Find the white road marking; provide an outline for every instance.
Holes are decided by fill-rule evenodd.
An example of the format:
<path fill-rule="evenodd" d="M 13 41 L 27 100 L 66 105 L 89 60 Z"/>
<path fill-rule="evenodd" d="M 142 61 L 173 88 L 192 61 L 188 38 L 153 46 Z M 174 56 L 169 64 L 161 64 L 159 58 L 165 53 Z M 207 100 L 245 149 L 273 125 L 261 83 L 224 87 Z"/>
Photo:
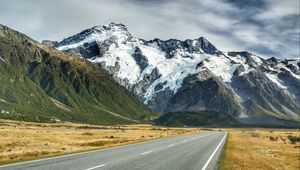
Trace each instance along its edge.
<path fill-rule="evenodd" d="M 107 165 L 105 164 L 101 164 L 101 165 L 93 167 L 86 169 L 84 170 L 91 170 L 105 166 Z"/>
<path fill-rule="evenodd" d="M 228 133 L 226 133 L 219 144 L 218 145 L 214 151 L 205 164 L 202 168 L 202 170 L 205 170 L 209 164 L 215 154 L 218 150 L 221 145 L 226 138 L 227 134 Z"/>
<path fill-rule="evenodd" d="M 205 138 L 204 137 L 211 136 L 213 134 L 205 135 L 205 136 L 196 137 L 196 138 L 193 137 L 193 138 L 190 139 L 190 140 L 187 140 L 186 139 L 182 141 L 177 143 L 177 144 L 183 144 L 183 143 L 186 143 L 187 141 L 191 141 L 195 139 Z M 170 144 L 170 145 L 168 145 L 169 147 L 174 146 L 175 144 Z M 172 145 L 170 146 L 170 145 Z"/>
<path fill-rule="evenodd" d="M 150 153 L 154 151 L 149 151 L 141 153 L 141 155 L 145 155 Z"/>
<path fill-rule="evenodd" d="M 175 145 L 176 144 L 172 144 L 168 145 L 168 147 L 171 147 Z"/>

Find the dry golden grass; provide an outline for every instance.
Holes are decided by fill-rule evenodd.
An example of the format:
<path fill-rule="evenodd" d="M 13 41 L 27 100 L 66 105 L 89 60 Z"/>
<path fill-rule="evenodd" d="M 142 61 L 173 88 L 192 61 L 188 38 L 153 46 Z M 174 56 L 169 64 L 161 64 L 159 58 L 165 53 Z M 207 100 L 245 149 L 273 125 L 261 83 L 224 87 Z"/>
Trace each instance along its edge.
<path fill-rule="evenodd" d="M 52 124 L 42 123 L 34 123 L 3 120 L 0 119 L 0 163 L 6 163 L 15 161 L 33 159 L 39 157 L 43 157 L 62 154 L 109 147 L 153 139 L 163 137 L 174 135 L 190 134 L 200 132 L 200 129 L 194 128 L 167 128 L 149 125 L 133 125 L 111 126 L 98 126 L 82 124 L 66 123 L 56 123 Z"/>
<path fill-rule="evenodd" d="M 250 170 L 262 170 L 277 169 L 282 170 L 286 169 L 291 170 L 300 170 L 300 141 L 293 143 L 287 136 L 292 136 L 300 139 L 300 135 L 299 130 L 273 129 L 227 129 L 228 133 L 228 137 L 224 152 L 223 158 L 220 169 L 233 170 L 237 169 Z"/>
<path fill-rule="evenodd" d="M 99 126 L 83 124 L 67 123 L 35 123 L 14 121 L 4 120 L 0 119 L 0 164 L 23 160 L 26 160 L 63 154 L 84 151 L 132 143 L 163 137 L 175 135 L 190 134 L 200 132 L 200 128 L 172 128 L 160 127 L 146 124 L 134 125 L 108 126 Z M 293 143 L 288 138 L 288 136 L 298 137 L 300 140 L 300 134 L 299 130 L 272 129 L 225 129 L 229 133 L 222 163 L 220 169 L 232 170 L 239 169 L 253 170 L 266 169 L 277 169 L 300 170 L 300 141 Z"/>

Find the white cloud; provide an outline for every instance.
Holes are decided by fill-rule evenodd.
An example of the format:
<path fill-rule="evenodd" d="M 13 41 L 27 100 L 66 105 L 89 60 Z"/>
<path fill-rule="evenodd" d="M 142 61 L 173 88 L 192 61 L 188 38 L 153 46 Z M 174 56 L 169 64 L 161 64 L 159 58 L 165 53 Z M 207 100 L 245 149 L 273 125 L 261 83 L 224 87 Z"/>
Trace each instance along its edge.
<path fill-rule="evenodd" d="M 291 15 L 299 15 L 300 1 L 298 0 L 266 0 L 266 2 L 268 5 L 268 9 L 264 11 L 262 11 L 255 16 L 256 19 L 261 20 L 277 19 L 281 19 L 284 17 Z"/>
<path fill-rule="evenodd" d="M 183 40 L 189 38 L 196 38 L 203 36 L 212 42 L 218 48 L 223 51 L 232 50 L 251 50 L 253 46 L 260 46 L 268 49 L 262 51 L 271 51 L 279 56 L 283 53 L 287 53 L 294 56 L 298 54 L 299 44 L 299 22 L 294 19 L 282 20 L 283 17 L 288 17 L 291 15 L 299 15 L 298 6 L 299 0 L 263 0 L 267 3 L 265 9 L 257 7 L 251 12 L 251 7 L 247 8 L 247 12 L 231 3 L 221 0 L 160 0 L 153 1 L 131 0 L 115 0 L 111 1 L 103 0 L 91 0 L 87 1 L 75 0 L 28 0 L 24 1 L 12 0 L 0 0 L 0 22 L 17 30 L 25 33 L 40 41 L 44 39 L 60 40 L 68 36 L 75 34 L 84 29 L 97 25 L 101 25 L 113 22 L 119 22 L 125 24 L 132 35 L 148 40 L 155 38 L 167 39 L 174 38 Z M 253 19 L 254 23 L 249 20 Z"/>

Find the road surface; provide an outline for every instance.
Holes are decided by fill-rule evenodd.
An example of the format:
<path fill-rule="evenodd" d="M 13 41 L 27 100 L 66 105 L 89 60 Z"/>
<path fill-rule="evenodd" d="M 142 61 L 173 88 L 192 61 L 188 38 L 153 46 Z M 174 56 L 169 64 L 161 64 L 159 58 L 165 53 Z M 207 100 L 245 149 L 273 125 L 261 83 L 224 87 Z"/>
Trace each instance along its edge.
<path fill-rule="evenodd" d="M 218 165 L 218 160 L 224 144 L 227 134 L 224 132 L 203 132 L 198 134 L 165 138 L 133 144 L 105 149 L 56 157 L 30 161 L 17 163 L 8 165 L 0 166 L 0 170 L 78 170 L 92 170 L 96 169 L 103 170 L 178 170 L 203 170 L 216 169 Z"/>

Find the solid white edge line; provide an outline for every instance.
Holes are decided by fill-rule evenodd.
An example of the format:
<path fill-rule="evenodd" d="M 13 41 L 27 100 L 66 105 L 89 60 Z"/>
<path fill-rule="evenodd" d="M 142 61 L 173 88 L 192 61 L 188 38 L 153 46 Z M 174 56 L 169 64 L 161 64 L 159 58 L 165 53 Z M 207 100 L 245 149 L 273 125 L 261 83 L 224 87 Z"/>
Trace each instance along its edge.
<path fill-rule="evenodd" d="M 101 164 L 101 165 L 93 167 L 86 169 L 84 170 L 91 170 L 105 166 L 107 165 L 105 164 Z"/>
<path fill-rule="evenodd" d="M 145 155 L 153 152 L 154 151 L 149 151 L 141 153 L 141 155 Z"/>
<path fill-rule="evenodd" d="M 227 133 L 225 133 L 225 134 L 221 141 L 218 145 L 214 151 L 205 164 L 202 168 L 201 170 L 205 170 L 209 164 L 215 154 L 218 150 L 221 145 L 225 139 L 227 135 Z"/>

